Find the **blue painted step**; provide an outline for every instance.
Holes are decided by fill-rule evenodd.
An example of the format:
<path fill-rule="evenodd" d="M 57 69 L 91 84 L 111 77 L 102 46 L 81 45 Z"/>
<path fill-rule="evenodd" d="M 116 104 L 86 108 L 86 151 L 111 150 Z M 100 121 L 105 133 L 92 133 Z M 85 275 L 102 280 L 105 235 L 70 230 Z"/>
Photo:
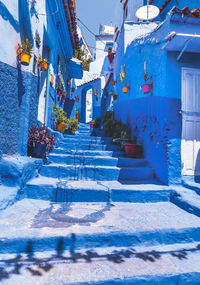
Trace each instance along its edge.
<path fill-rule="evenodd" d="M 147 166 L 148 164 L 146 160 L 144 159 L 136 159 L 128 158 L 124 157 L 118 158 L 107 156 L 85 156 L 79 155 L 63 154 L 59 154 L 53 153 L 48 156 L 50 162 L 57 163 L 75 165 L 98 165 L 102 166 L 102 165 L 106 166 L 127 167 L 138 167 Z"/>
<path fill-rule="evenodd" d="M 41 176 L 38 178 L 32 179 L 26 186 L 21 193 L 21 198 L 40 199 L 55 202 L 106 202 L 110 201 L 115 202 L 124 202 L 145 203 L 154 202 L 169 201 L 170 194 L 172 195 L 175 191 L 166 186 L 152 184 L 156 181 L 151 182 L 149 180 L 146 182 L 150 184 L 128 184 L 126 185 L 119 182 L 107 181 L 75 181 L 63 179 L 59 179 L 51 178 Z"/>
<path fill-rule="evenodd" d="M 83 144 L 80 142 L 78 143 L 74 143 L 66 144 L 64 143 L 60 144 L 60 148 L 61 147 L 64 149 L 69 150 L 67 149 L 74 150 L 102 150 L 117 151 L 121 151 L 121 150 L 120 146 L 116 145 L 111 145 L 95 144 L 91 143 Z"/>
<path fill-rule="evenodd" d="M 54 153 L 61 154 L 70 154 L 75 155 L 92 156 L 102 156 L 119 157 L 125 157 L 125 153 L 121 151 L 107 151 L 85 150 L 76 150 L 66 149 L 61 147 L 54 149 Z"/>
<path fill-rule="evenodd" d="M 56 178 L 71 178 L 82 180 L 124 180 L 128 181 L 128 180 L 132 181 L 153 179 L 154 175 L 152 169 L 148 167 L 128 168 L 120 168 L 108 166 L 91 166 L 87 165 L 83 166 L 79 166 L 60 164 L 52 164 L 46 165 L 41 169 L 40 175 L 44 176 Z"/>
<path fill-rule="evenodd" d="M 101 137 L 85 136 L 72 135 L 68 135 L 63 137 L 65 138 L 61 141 L 64 143 L 67 142 L 65 143 L 71 142 L 69 143 L 78 142 L 85 142 L 102 143 L 106 143 L 104 144 L 108 143 L 112 144 L 113 139 L 109 137 Z"/>

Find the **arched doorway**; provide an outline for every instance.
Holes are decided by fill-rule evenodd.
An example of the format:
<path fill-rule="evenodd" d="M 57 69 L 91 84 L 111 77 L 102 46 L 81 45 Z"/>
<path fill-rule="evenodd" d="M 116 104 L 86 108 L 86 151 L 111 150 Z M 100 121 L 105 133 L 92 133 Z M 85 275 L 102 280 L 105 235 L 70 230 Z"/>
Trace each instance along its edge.
<path fill-rule="evenodd" d="M 90 122 L 92 120 L 93 116 L 93 90 L 91 86 L 88 86 L 82 90 L 81 99 L 81 122 L 86 123 Z"/>

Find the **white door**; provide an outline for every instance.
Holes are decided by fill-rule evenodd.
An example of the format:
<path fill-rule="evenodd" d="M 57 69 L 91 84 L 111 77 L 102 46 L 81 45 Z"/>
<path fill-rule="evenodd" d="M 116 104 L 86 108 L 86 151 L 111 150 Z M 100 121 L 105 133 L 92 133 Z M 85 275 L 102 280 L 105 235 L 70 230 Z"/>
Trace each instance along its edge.
<path fill-rule="evenodd" d="M 200 175 L 200 69 L 182 68 L 182 140 L 181 147 L 182 169 L 182 175 Z"/>

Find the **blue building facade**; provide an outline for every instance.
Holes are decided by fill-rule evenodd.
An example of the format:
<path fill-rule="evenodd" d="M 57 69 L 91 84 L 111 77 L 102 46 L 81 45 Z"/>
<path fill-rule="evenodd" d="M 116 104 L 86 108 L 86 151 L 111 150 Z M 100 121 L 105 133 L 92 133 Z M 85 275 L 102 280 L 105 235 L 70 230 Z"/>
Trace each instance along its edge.
<path fill-rule="evenodd" d="M 56 93 L 56 82 L 61 80 L 63 88 L 69 97 L 70 81 L 73 77 L 82 78 L 82 65 L 73 61 L 73 51 L 79 48 L 79 41 L 76 29 L 75 7 L 72 0 L 42 1 L 36 1 L 20 0 L 16 1 L 8 0 L 4 0 L 0 2 L 0 25 L 1 29 L 0 46 L 0 88 L 1 92 L 0 101 L 0 149 L 1 153 L 10 154 L 18 153 L 25 156 L 27 152 L 28 131 L 31 126 L 36 124 L 38 120 L 50 127 L 53 127 L 52 115 L 53 107 L 53 103 L 61 104 Z M 22 65 L 17 55 L 18 46 L 27 37 L 33 45 L 33 52 L 29 66 Z M 40 55 L 49 61 L 48 71 L 40 72 L 37 62 Z"/>
<path fill-rule="evenodd" d="M 190 99 L 184 99 L 184 92 L 188 91 L 188 98 L 190 98 L 190 81 L 196 82 L 195 89 L 196 94 L 200 95 L 198 87 L 200 83 L 200 78 L 197 71 L 200 70 L 199 35 L 200 22 L 198 9 L 191 11 L 191 9 L 199 7 L 199 1 L 181 1 L 179 6 L 181 9 L 173 9 L 167 16 L 164 22 L 158 23 L 137 23 L 125 22 L 122 31 L 118 37 L 118 42 L 115 59 L 114 72 L 114 77 L 117 82 L 115 92 L 119 94 L 118 100 L 113 102 L 115 114 L 115 118 L 130 126 L 132 131 L 132 136 L 136 136 L 138 144 L 143 144 L 144 148 L 144 154 L 153 168 L 158 179 L 166 184 L 179 183 L 184 175 L 199 175 L 198 154 L 199 150 L 198 146 L 199 134 L 194 132 L 190 135 L 192 128 L 197 129 L 199 119 L 195 119 L 196 125 L 187 127 L 187 118 L 184 117 L 188 110 L 187 103 Z M 119 76 L 121 71 L 121 67 L 125 67 L 126 73 L 126 84 L 129 88 L 128 94 L 123 94 L 122 89 L 124 85 L 120 80 Z M 147 83 L 152 84 L 151 92 L 144 94 L 141 86 L 145 83 L 144 78 L 144 71 L 147 72 L 148 78 Z M 186 69 L 186 77 L 190 78 L 190 69 L 195 71 L 194 79 L 189 80 L 185 84 L 184 77 L 184 73 Z M 190 115 L 194 113 L 198 116 L 198 108 L 190 107 Z M 159 7 L 162 1 L 154 1 L 153 3 Z M 188 3 L 190 7 L 186 9 L 182 9 Z M 184 154 L 191 151 L 195 149 L 194 153 Z M 194 161 L 189 161 L 192 156 Z"/>

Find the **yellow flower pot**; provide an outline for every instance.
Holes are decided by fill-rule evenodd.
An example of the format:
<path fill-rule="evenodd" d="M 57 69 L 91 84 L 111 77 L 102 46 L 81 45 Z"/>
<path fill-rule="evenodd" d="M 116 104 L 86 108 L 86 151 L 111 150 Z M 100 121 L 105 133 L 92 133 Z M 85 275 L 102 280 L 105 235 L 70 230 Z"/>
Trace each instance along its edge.
<path fill-rule="evenodd" d="M 20 56 L 21 64 L 26 65 L 24 66 L 28 66 L 30 63 L 31 55 L 29 53 L 23 52 L 22 52 Z"/>
<path fill-rule="evenodd" d="M 42 71 L 46 71 L 48 68 L 48 62 L 44 61 L 42 61 L 40 65 L 41 72 Z"/>
<path fill-rule="evenodd" d="M 56 122 L 56 130 L 62 133 L 64 133 L 64 132 L 66 128 L 67 124 L 62 122 L 63 123 L 57 124 Z"/>
<path fill-rule="evenodd" d="M 122 86 L 123 93 L 128 93 L 129 88 L 127 87 L 129 86 L 124 86 L 123 88 Z"/>
<path fill-rule="evenodd" d="M 53 87 L 53 76 L 54 75 L 50 74 L 50 82 Z"/>

